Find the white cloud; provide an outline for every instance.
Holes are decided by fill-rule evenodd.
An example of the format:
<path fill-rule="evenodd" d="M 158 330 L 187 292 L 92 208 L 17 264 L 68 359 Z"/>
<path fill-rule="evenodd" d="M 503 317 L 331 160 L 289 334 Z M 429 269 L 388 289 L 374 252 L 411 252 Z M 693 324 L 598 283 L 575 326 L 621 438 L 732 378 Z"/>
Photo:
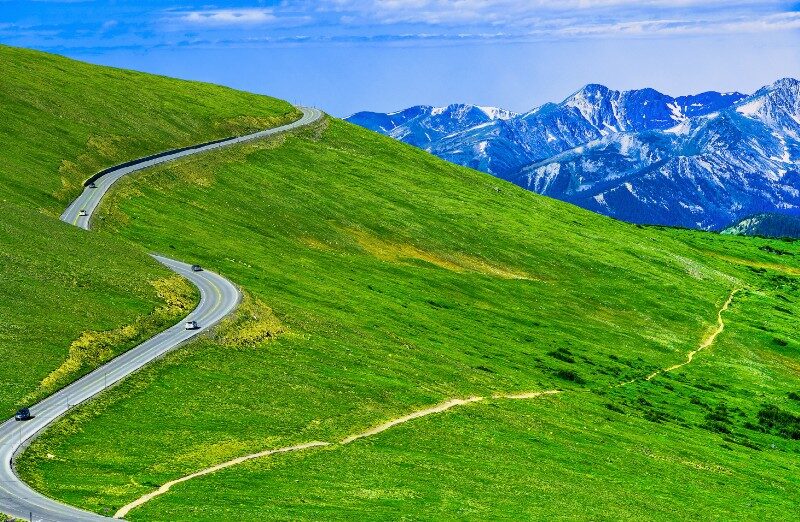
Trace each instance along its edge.
<path fill-rule="evenodd" d="M 710 23 L 723 22 L 743 13 L 755 16 L 780 13 L 791 9 L 791 3 L 786 0 L 320 0 L 317 4 L 317 11 L 334 11 L 342 14 L 341 22 L 354 25 L 378 24 L 387 25 L 407 23 L 446 26 L 473 25 L 519 25 L 521 20 L 537 19 L 545 22 L 562 17 L 581 19 L 583 24 L 596 17 L 617 22 L 645 20 L 653 16 L 655 10 L 662 15 L 666 13 L 678 15 L 675 20 L 686 22 L 703 22 L 708 18 Z M 702 16 L 713 12 L 714 18 Z"/>
<path fill-rule="evenodd" d="M 530 34 L 572 36 L 607 36 L 611 35 L 626 36 L 657 36 L 719 34 L 758 33 L 793 30 L 800 29 L 800 13 L 786 13 L 782 14 L 726 20 L 675 20 L 671 19 L 663 20 L 628 21 L 604 24 L 572 25 L 560 28 L 546 29 L 533 29 Z"/>
<path fill-rule="evenodd" d="M 277 18 L 271 9 L 247 8 L 243 9 L 225 9 L 203 10 L 194 11 L 179 13 L 175 13 L 179 21 L 186 23 L 195 25 L 216 26 L 254 25 L 274 22 Z"/>
<path fill-rule="evenodd" d="M 255 38 L 268 37 L 277 41 L 307 42 L 312 41 L 326 42 L 369 41 L 381 42 L 494 40 L 498 41 L 570 38 L 628 38 L 713 34 L 760 33 L 800 30 L 800 14 L 783 0 L 314 0 L 284 0 L 269 8 L 222 8 L 166 11 L 162 28 L 166 32 L 213 30 L 226 35 L 226 41 L 251 41 Z M 270 35 L 262 34 L 262 25 L 270 25 Z M 296 32 L 302 26 L 303 33 Z"/>

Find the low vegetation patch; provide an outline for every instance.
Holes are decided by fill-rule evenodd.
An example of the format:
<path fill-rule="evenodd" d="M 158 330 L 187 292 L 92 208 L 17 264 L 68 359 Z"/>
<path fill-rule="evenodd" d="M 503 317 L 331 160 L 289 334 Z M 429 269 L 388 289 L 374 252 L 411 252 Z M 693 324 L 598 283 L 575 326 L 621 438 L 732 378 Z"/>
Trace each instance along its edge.
<path fill-rule="evenodd" d="M 226 320 L 220 328 L 219 341 L 222 345 L 238 348 L 249 348 L 259 346 L 266 342 L 273 340 L 286 331 L 285 327 L 272 311 L 263 301 L 248 294 L 244 294 L 243 300 L 233 318 Z"/>
<path fill-rule="evenodd" d="M 585 379 L 581 377 L 578 373 L 573 370 L 569 369 L 560 369 L 555 371 L 555 374 L 558 378 L 578 384 L 584 384 L 586 383 Z"/>
<path fill-rule="evenodd" d="M 565 348 L 566 347 L 562 347 L 556 350 L 548 352 L 549 356 L 557 359 L 571 364 L 575 363 L 575 359 L 569 349 Z"/>
<path fill-rule="evenodd" d="M 382 260 L 396 263 L 414 260 L 422 261 L 444 269 L 459 272 L 473 271 L 486 275 L 509 279 L 536 279 L 522 271 L 512 269 L 493 264 L 487 261 L 462 253 L 438 254 L 407 243 L 400 243 L 383 240 L 362 230 L 350 229 L 350 234 L 354 236 L 362 248 Z"/>
<path fill-rule="evenodd" d="M 108 331 L 87 331 L 69 345 L 67 358 L 62 364 L 43 379 L 37 389 L 20 401 L 24 404 L 30 404 L 49 395 L 116 356 L 155 333 L 173 324 L 189 313 L 197 301 L 196 290 L 188 281 L 177 275 L 150 281 L 163 303 L 150 314 L 137 318 L 135 322 Z"/>
<path fill-rule="evenodd" d="M 721 402 L 712 410 L 708 411 L 705 416 L 705 428 L 715 432 L 728 434 L 731 433 L 733 422 L 730 416 L 730 413 L 725 402 Z"/>
<path fill-rule="evenodd" d="M 765 404 L 758 413 L 758 427 L 765 432 L 781 436 L 781 437 L 796 440 L 800 440 L 800 416 L 784 410 L 775 405 Z"/>
<path fill-rule="evenodd" d="M 786 255 L 793 256 L 794 254 L 785 250 L 776 248 L 770 245 L 764 245 L 759 248 L 760 250 L 777 255 L 781 256 Z"/>

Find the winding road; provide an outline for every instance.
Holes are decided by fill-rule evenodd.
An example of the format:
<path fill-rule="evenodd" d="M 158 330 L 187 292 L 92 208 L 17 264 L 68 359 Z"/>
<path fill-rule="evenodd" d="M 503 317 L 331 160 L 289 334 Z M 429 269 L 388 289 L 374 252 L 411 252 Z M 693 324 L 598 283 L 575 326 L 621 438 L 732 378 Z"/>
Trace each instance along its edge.
<path fill-rule="evenodd" d="M 144 366 L 197 335 L 211 328 L 236 308 L 241 296 L 240 292 L 231 282 L 219 275 L 206 270 L 192 272 L 191 265 L 154 254 L 155 259 L 195 284 L 200 292 L 200 303 L 184 320 L 112 360 L 38 403 L 30 407 L 33 419 L 19 423 L 12 418 L 0 425 L 0 512 L 26 520 L 62 522 L 115 520 L 58 502 L 39 493 L 19 479 L 13 467 L 13 459 L 27 444 L 72 407 L 90 399 Z M 266 137 L 310 124 L 322 118 L 322 112 L 312 108 L 300 108 L 303 114 L 301 118 L 289 124 L 251 134 L 169 151 L 132 161 L 103 171 L 94 177 L 93 185 L 88 183 L 81 195 L 62 213 L 61 220 L 87 230 L 92 216 L 104 196 L 116 181 L 128 174 L 183 157 Z M 185 330 L 185 321 L 197 321 L 199 328 L 192 330 Z"/>

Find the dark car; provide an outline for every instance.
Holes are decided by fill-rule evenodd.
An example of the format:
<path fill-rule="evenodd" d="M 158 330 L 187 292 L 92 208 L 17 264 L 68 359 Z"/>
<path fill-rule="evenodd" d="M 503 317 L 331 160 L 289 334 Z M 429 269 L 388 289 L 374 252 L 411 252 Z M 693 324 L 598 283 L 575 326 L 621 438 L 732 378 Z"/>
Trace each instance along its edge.
<path fill-rule="evenodd" d="M 196 264 L 195 264 L 191 266 L 191 270 L 194 272 L 199 272 L 203 270 L 201 266 Z"/>
<path fill-rule="evenodd" d="M 29 420 L 33 418 L 29 409 L 30 408 L 22 408 L 17 411 L 17 412 L 14 417 L 16 421 L 25 421 Z"/>
<path fill-rule="evenodd" d="M 97 188 L 96 184 L 94 182 L 90 182 L 87 186 L 87 187 L 92 189 Z"/>

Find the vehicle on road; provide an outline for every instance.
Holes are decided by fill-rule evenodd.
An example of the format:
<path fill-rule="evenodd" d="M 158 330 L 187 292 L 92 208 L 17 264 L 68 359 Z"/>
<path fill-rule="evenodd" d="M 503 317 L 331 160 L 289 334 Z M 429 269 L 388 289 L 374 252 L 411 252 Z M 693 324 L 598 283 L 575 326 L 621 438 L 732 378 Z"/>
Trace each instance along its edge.
<path fill-rule="evenodd" d="M 191 266 L 191 270 L 194 272 L 199 272 L 203 270 L 201 266 L 196 264 L 195 264 Z"/>
<path fill-rule="evenodd" d="M 185 330 L 194 330 L 199 329 L 199 325 L 198 325 L 197 321 L 192 320 L 185 322 Z"/>
<path fill-rule="evenodd" d="M 30 408 L 22 408 L 17 411 L 17 412 L 14 417 L 16 421 L 26 421 L 32 419 L 33 417 L 29 409 Z"/>
<path fill-rule="evenodd" d="M 94 182 L 90 182 L 87 186 L 89 188 L 93 188 L 91 189 L 97 188 L 96 184 Z"/>
<path fill-rule="evenodd" d="M 83 217 L 88 215 L 86 210 L 85 209 L 81 209 L 78 214 L 79 216 Z"/>

